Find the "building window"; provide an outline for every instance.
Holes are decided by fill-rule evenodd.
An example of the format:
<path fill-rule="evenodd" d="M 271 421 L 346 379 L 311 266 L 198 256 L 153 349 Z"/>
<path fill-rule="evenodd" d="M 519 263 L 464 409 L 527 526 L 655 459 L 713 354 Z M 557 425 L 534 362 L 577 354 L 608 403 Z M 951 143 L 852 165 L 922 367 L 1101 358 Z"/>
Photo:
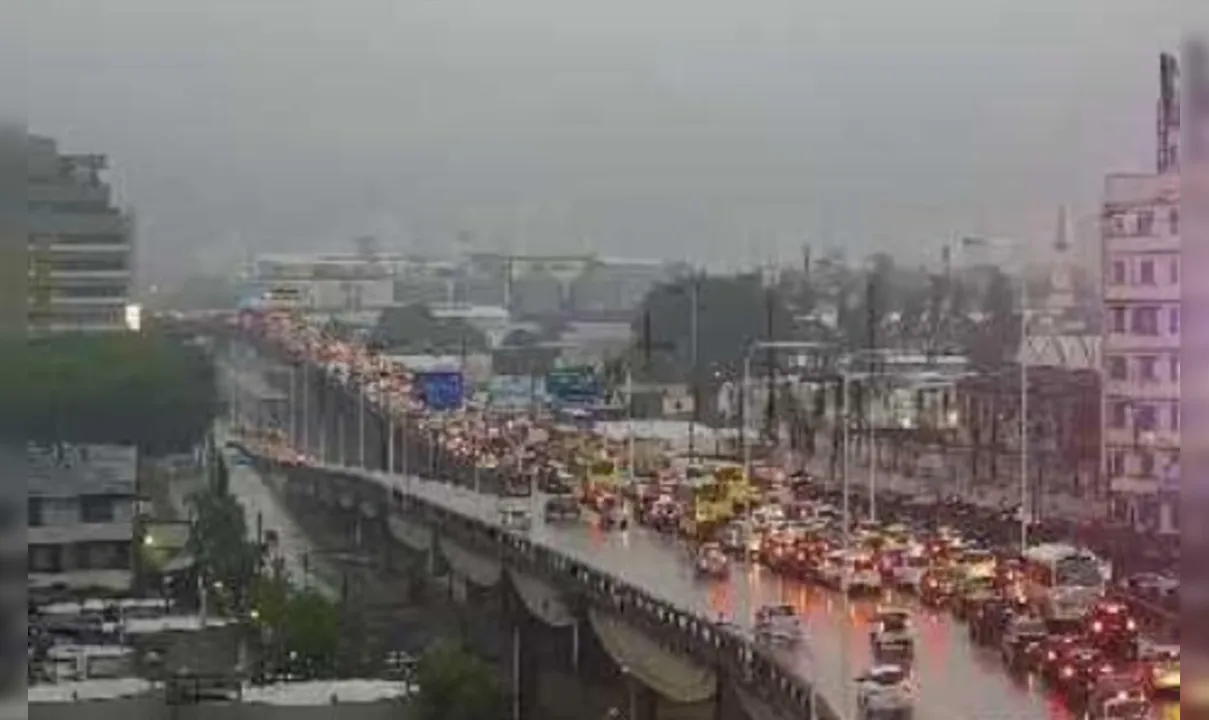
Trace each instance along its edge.
<path fill-rule="evenodd" d="M 114 501 L 109 496 L 83 496 L 80 500 L 80 517 L 82 523 L 106 523 L 115 521 Z"/>
<path fill-rule="evenodd" d="M 1178 355 L 1173 355 L 1169 357 L 1169 372 L 1170 380 L 1177 383 L 1180 379 L 1180 360 Z"/>
<path fill-rule="evenodd" d="M 1156 463 L 1154 453 L 1147 450 L 1142 450 L 1138 452 L 1139 468 L 1140 475 L 1144 477 L 1151 477 L 1154 475 Z"/>
<path fill-rule="evenodd" d="M 27 503 L 27 518 L 28 526 L 33 527 L 38 527 L 45 524 L 43 512 L 43 498 L 28 498 Z"/>
<path fill-rule="evenodd" d="M 1174 431 L 1179 431 L 1181 426 L 1180 419 L 1181 408 L 1179 401 L 1174 401 L 1170 407 L 1169 428 Z"/>
<path fill-rule="evenodd" d="M 1114 260 L 1112 263 L 1112 284 L 1117 285 L 1124 285 L 1127 281 L 1127 266 L 1124 260 Z"/>
<path fill-rule="evenodd" d="M 1168 319 L 1168 330 L 1171 335 L 1180 335 L 1180 307 L 1177 305 L 1169 308 Z"/>
<path fill-rule="evenodd" d="M 1148 382 L 1154 382 L 1158 380 L 1156 366 L 1157 364 L 1155 356 L 1142 356 L 1138 358 L 1139 373 L 1141 380 Z"/>
<path fill-rule="evenodd" d="M 1110 427 L 1119 429 L 1126 427 L 1127 421 L 1127 403 L 1120 401 L 1116 401 L 1111 404 L 1110 411 Z"/>
<path fill-rule="evenodd" d="M 1109 356 L 1108 361 L 1109 377 L 1114 380 L 1126 380 L 1128 376 L 1128 371 L 1126 358 L 1122 356 Z"/>
<path fill-rule="evenodd" d="M 1133 309 L 1132 324 L 1132 330 L 1133 334 L 1143 336 L 1159 336 L 1158 308 L 1154 307 L 1138 307 Z"/>
<path fill-rule="evenodd" d="M 1168 216 L 1168 220 L 1170 232 L 1173 236 L 1178 236 L 1180 229 L 1180 209 L 1178 206 L 1174 206 L 1169 209 Z"/>
<path fill-rule="evenodd" d="M 1118 477 L 1124 475 L 1125 461 L 1124 453 L 1115 449 L 1108 455 L 1108 472 L 1111 477 Z"/>
<path fill-rule="evenodd" d="M 30 545 L 28 549 L 28 567 L 30 572 L 39 573 L 59 573 L 63 572 L 62 561 L 62 546 L 56 545 Z"/>
<path fill-rule="evenodd" d="M 1126 322 L 1126 311 L 1124 307 L 1118 307 L 1110 308 L 1111 324 L 1112 332 L 1117 333 L 1124 333 L 1127 331 Z"/>
<path fill-rule="evenodd" d="M 1150 236 L 1154 234 L 1154 214 L 1152 210 L 1143 210 L 1138 212 L 1137 217 L 1137 235 L 1142 236 Z"/>
<path fill-rule="evenodd" d="M 1154 261 L 1151 259 L 1144 259 L 1139 262 L 1139 268 L 1138 283 L 1145 285 L 1155 285 L 1155 272 Z"/>
<path fill-rule="evenodd" d="M 82 570 L 115 570 L 128 569 L 130 565 L 129 544 L 117 542 L 89 542 L 72 545 L 74 555 L 75 567 Z"/>
<path fill-rule="evenodd" d="M 1140 432 L 1154 432 L 1157 428 L 1157 414 L 1154 406 L 1146 404 L 1139 404 L 1134 407 L 1133 419 L 1134 421 L 1134 428 Z"/>
<path fill-rule="evenodd" d="M 1180 265 L 1178 256 L 1177 256 L 1170 259 L 1169 264 L 1169 283 L 1174 285 L 1180 283 Z"/>

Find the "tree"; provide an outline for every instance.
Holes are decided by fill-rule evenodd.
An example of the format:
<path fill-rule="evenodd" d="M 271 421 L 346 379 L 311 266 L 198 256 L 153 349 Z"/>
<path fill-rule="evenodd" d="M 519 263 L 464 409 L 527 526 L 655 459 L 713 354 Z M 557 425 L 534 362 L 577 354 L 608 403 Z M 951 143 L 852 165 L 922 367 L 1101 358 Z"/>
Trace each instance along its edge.
<path fill-rule="evenodd" d="M 248 530 L 242 505 L 233 496 L 213 486 L 196 494 L 192 498 L 192 523 L 187 547 L 196 560 L 199 570 L 208 584 L 219 583 L 230 595 L 236 611 L 244 607 L 258 570 L 261 549 L 248 540 Z"/>
<path fill-rule="evenodd" d="M 416 682 L 419 688 L 415 706 L 417 720 L 493 720 L 504 717 L 505 699 L 489 667 L 477 658 L 449 641 L 438 641 L 427 649 L 417 665 Z"/>
<path fill-rule="evenodd" d="M 975 331 L 969 350 L 971 358 L 976 364 L 991 366 L 998 365 L 1011 358 L 1021 342 L 1016 294 L 1008 277 L 997 268 L 992 273 L 982 301 L 982 320 Z"/>
<path fill-rule="evenodd" d="M 281 627 L 282 640 L 288 656 L 291 674 L 299 674 L 305 677 L 321 677 L 331 675 L 335 669 L 336 654 L 341 642 L 340 612 L 338 606 L 313 589 L 295 589 L 288 597 L 287 608 Z"/>
<path fill-rule="evenodd" d="M 685 279 L 656 287 L 646 296 L 632 327 L 637 346 L 632 360 L 636 371 L 647 371 L 655 377 L 686 379 L 692 368 L 692 315 L 693 283 L 697 283 L 697 349 L 698 367 L 738 371 L 751 344 L 764 339 L 792 340 L 792 316 L 780 294 L 774 288 L 766 288 L 756 274 L 726 277 L 702 277 Z"/>
<path fill-rule="evenodd" d="M 369 344 L 377 349 L 429 354 L 446 353 L 477 352 L 485 351 L 489 344 L 484 333 L 461 318 L 436 318 L 428 306 L 420 303 L 399 307 L 389 307 L 382 311 L 370 336 Z"/>
<path fill-rule="evenodd" d="M 0 374 L 0 435 L 46 444 L 60 442 L 135 445 L 145 454 L 156 455 L 189 450 L 203 439 L 219 409 L 213 363 L 201 349 L 162 334 L 150 331 L 141 333 L 65 334 L 30 340 L 10 341 L 0 344 L 0 353 L 7 367 Z"/>

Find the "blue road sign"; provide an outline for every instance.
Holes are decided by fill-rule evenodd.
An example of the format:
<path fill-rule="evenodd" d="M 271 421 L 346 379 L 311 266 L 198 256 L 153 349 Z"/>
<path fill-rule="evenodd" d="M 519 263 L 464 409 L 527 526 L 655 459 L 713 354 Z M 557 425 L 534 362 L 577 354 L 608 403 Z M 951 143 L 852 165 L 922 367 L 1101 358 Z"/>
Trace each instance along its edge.
<path fill-rule="evenodd" d="M 429 409 L 439 411 L 453 410 L 462 407 L 465 399 L 465 385 L 462 373 L 457 371 L 432 371 L 428 372 L 415 373 L 415 384 L 418 397 Z"/>

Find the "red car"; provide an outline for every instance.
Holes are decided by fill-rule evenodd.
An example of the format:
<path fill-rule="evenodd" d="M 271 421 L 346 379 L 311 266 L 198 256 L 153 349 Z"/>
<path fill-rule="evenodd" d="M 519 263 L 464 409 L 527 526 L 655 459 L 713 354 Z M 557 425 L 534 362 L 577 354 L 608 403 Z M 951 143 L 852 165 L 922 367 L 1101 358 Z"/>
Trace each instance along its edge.
<path fill-rule="evenodd" d="M 1094 605 L 1087 617 L 1086 633 L 1091 642 L 1110 656 L 1124 660 L 1137 660 L 1138 626 L 1124 603 L 1108 600 L 1102 600 Z"/>

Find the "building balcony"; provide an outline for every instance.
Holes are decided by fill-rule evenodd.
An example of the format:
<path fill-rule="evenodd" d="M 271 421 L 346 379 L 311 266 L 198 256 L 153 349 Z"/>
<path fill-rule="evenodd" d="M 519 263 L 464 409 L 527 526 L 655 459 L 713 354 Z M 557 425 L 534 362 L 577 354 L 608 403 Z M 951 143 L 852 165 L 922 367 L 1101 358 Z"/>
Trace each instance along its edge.
<path fill-rule="evenodd" d="M 118 268 L 64 268 L 52 267 L 47 274 L 53 283 L 54 279 L 73 280 L 94 280 L 117 281 L 128 281 L 132 275 L 132 271 L 130 267 Z"/>
<path fill-rule="evenodd" d="M 51 309 L 65 309 L 69 311 L 74 308 L 110 307 L 111 306 L 124 308 L 129 301 L 125 295 L 74 295 L 68 296 L 51 293 L 50 300 Z"/>
<path fill-rule="evenodd" d="M 133 244 L 127 239 L 119 237 L 118 241 L 110 242 L 52 242 L 49 249 L 53 255 L 59 257 L 69 257 L 74 259 L 80 256 L 95 255 L 106 257 L 112 257 L 114 253 L 130 254 L 133 250 Z"/>
<path fill-rule="evenodd" d="M 1109 303 L 1117 302 L 1138 303 L 1160 303 L 1181 302 L 1181 285 L 1177 283 L 1163 283 L 1165 284 L 1143 285 L 1138 284 L 1126 285 L 1107 284 L 1104 288 L 1104 302 Z"/>
<path fill-rule="evenodd" d="M 129 570 L 74 570 L 57 573 L 28 572 L 27 581 L 30 590 L 47 590 L 61 587 L 71 590 L 85 590 L 102 589 L 120 593 L 129 592 L 133 583 L 133 572 Z"/>
<path fill-rule="evenodd" d="M 77 204 L 94 205 L 102 207 L 110 207 L 112 200 L 111 188 L 105 183 L 89 184 L 56 178 L 50 182 L 31 181 L 28 187 L 28 202 L 35 209 L 41 205 L 66 206 Z"/>
<path fill-rule="evenodd" d="M 92 213 L 73 213 L 39 212 L 30 213 L 28 231 L 31 236 L 55 236 L 128 235 L 130 228 L 130 218 L 114 209 L 108 212 Z"/>
<path fill-rule="evenodd" d="M 1181 435 L 1178 430 L 1166 429 L 1144 432 L 1139 432 L 1132 428 L 1104 428 L 1104 441 L 1107 446 L 1114 447 L 1140 448 L 1161 450 L 1166 449 L 1179 449 L 1181 445 Z"/>
<path fill-rule="evenodd" d="M 1116 351 L 1156 351 L 1178 351 L 1181 345 L 1180 336 L 1163 333 L 1156 336 L 1125 333 L 1110 332 L 1106 334 L 1103 346 L 1103 353 L 1107 354 Z"/>
<path fill-rule="evenodd" d="M 1169 234 L 1150 234 L 1146 235 L 1128 234 L 1105 234 L 1103 240 L 1105 252 L 1110 254 L 1127 253 L 1169 253 L 1178 252 L 1181 247 L 1180 237 Z"/>
<path fill-rule="evenodd" d="M 1179 381 L 1173 381 L 1165 379 L 1142 381 L 1137 379 L 1116 380 L 1109 379 L 1105 385 L 1105 393 L 1109 398 L 1118 397 L 1140 400 L 1178 400 L 1181 396 L 1181 385 Z"/>
<path fill-rule="evenodd" d="M 1158 478 L 1137 476 L 1123 476 L 1110 479 L 1110 491 L 1117 494 L 1134 495 L 1157 495 L 1161 489 L 1161 484 Z"/>
<path fill-rule="evenodd" d="M 32 526 L 28 528 L 27 542 L 31 545 L 56 545 L 95 542 L 132 542 L 134 534 L 134 523 L 128 520 L 124 521 L 101 523 L 74 523 L 68 524 Z"/>

